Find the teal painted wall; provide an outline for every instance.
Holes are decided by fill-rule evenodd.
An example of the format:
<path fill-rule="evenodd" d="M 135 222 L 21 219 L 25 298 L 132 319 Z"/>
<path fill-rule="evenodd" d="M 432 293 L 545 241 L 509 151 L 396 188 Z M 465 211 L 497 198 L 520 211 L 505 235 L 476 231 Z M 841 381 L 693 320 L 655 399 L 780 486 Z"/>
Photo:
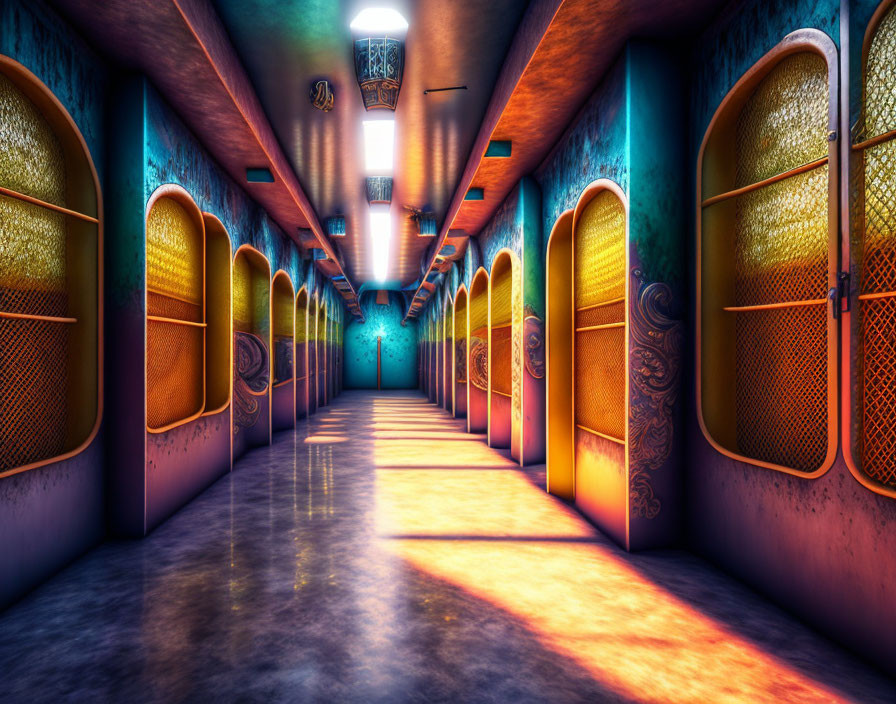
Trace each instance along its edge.
<path fill-rule="evenodd" d="M 389 306 L 376 304 L 376 291 L 362 293 L 361 305 L 365 320 L 364 324 L 352 319 L 346 326 L 344 340 L 344 386 L 348 389 L 377 389 L 377 337 L 382 336 L 382 389 L 412 389 L 418 387 L 418 363 L 417 359 L 418 325 L 415 321 L 408 321 L 404 327 L 401 323 L 404 315 L 404 301 L 398 292 L 389 292 Z"/>
<path fill-rule="evenodd" d="M 880 527 L 896 525 L 896 501 L 869 491 L 852 476 L 841 453 L 826 474 L 814 479 L 790 475 L 729 458 L 711 446 L 699 428 L 694 384 L 690 381 L 687 417 L 688 441 L 686 460 L 687 527 L 689 547 L 778 601 L 793 613 L 887 669 L 896 661 L 896 534 Z M 695 212 L 698 151 L 714 111 L 739 78 L 790 32 L 808 28 L 821 30 L 838 46 L 844 33 L 849 35 L 851 125 L 859 115 L 861 41 L 877 3 L 869 0 L 844 4 L 850 11 L 850 25 L 841 27 L 840 0 L 749 0 L 720 15 L 694 42 L 691 57 L 689 158 L 684 172 L 689 180 L 689 251 L 692 257 L 696 249 Z M 696 297 L 696 275 L 691 270 L 689 301 Z M 842 146 L 841 156 L 849 154 L 849 146 Z"/>
<path fill-rule="evenodd" d="M 103 446 L 106 433 L 104 425 L 89 446 L 73 457 L 0 479 L 0 535 L 8 538 L 0 542 L 0 610 L 102 539 L 104 528 L 104 488 L 105 464 Z M 72 118 L 84 139 L 98 173 L 102 195 L 108 196 L 106 173 L 106 143 L 103 138 L 108 128 L 106 110 L 110 87 L 108 70 L 98 56 L 41 0 L 6 0 L 0 3 L 0 54 L 20 63 L 45 84 Z"/>

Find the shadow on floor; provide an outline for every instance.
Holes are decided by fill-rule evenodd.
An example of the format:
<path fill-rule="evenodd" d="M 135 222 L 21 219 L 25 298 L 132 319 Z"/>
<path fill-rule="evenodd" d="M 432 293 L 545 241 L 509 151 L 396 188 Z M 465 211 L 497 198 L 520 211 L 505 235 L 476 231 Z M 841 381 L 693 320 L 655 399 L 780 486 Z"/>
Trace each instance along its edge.
<path fill-rule="evenodd" d="M 542 492 L 543 468 L 522 470 L 479 440 L 466 441 L 461 423 L 412 394 L 350 392 L 292 432 L 278 433 L 272 446 L 250 452 L 234 470 L 141 542 L 108 543 L 99 547 L 0 616 L 0 701 L 307 701 L 374 702 L 829 701 L 896 701 L 895 684 L 698 558 L 676 551 L 631 555 L 620 551 L 568 506 Z M 458 436 L 414 440 L 417 424 L 437 426 Z M 406 425 L 407 430 L 376 436 L 376 425 Z"/>

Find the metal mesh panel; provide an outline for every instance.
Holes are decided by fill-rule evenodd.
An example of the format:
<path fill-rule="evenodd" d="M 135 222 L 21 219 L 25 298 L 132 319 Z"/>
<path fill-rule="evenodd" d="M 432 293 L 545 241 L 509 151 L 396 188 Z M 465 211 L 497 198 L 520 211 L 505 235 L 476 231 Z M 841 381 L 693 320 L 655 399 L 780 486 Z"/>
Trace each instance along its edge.
<path fill-rule="evenodd" d="M 455 379 L 457 383 L 465 384 L 467 377 L 467 323 L 466 319 L 467 311 L 467 300 L 465 294 L 459 294 L 457 299 L 454 322 L 455 328 L 455 342 L 454 346 L 455 364 Z"/>
<path fill-rule="evenodd" d="M 825 298 L 827 290 L 828 250 L 828 166 L 824 165 L 808 172 L 787 178 L 738 197 L 735 230 L 735 249 L 736 305 L 743 306 Z"/>
<path fill-rule="evenodd" d="M 173 199 L 162 197 L 154 203 L 147 220 L 147 288 L 152 291 L 165 294 L 185 302 L 201 305 L 203 301 L 203 239 L 200 231 L 184 207 Z"/>
<path fill-rule="evenodd" d="M 827 156 L 828 92 L 827 66 L 823 58 L 813 52 L 804 52 L 783 58 L 761 82 L 747 102 L 738 118 L 736 148 L 736 188 L 742 187 L 788 171 L 798 166 Z"/>
<path fill-rule="evenodd" d="M 68 309 L 66 291 L 66 225 L 63 215 L 17 199 L 0 196 L 0 311 L 20 314 L 65 317 Z"/>
<path fill-rule="evenodd" d="M 512 270 L 515 283 L 513 288 L 512 303 L 511 361 L 512 365 L 512 403 L 511 407 L 513 427 L 522 428 L 522 396 L 523 342 L 523 289 L 521 279 L 521 267 L 517 259 L 513 259 Z"/>
<path fill-rule="evenodd" d="M 34 320 L 17 320 L 0 318 L 0 471 L 58 456 L 66 450 L 66 434 L 68 410 L 67 398 L 69 341 L 72 329 L 72 325 Z"/>
<path fill-rule="evenodd" d="M 458 300 L 454 313 L 455 339 L 458 340 L 466 339 L 467 333 L 466 327 L 467 323 L 466 319 L 467 313 L 466 297 Z"/>
<path fill-rule="evenodd" d="M 890 9 L 878 26 L 867 55 L 865 70 L 865 130 L 861 138 L 865 139 L 880 135 L 896 128 L 896 71 L 892 70 L 896 62 L 896 11 Z"/>
<path fill-rule="evenodd" d="M 512 304 L 513 282 L 512 268 L 508 267 L 496 275 L 493 270 L 490 295 L 491 317 L 491 365 L 490 374 L 492 391 L 505 396 L 512 396 L 513 364 Z"/>
<path fill-rule="evenodd" d="M 293 298 L 287 287 L 287 290 L 282 292 L 275 292 L 272 308 L 273 318 L 273 332 L 274 336 L 283 337 L 293 337 L 294 316 Z"/>
<path fill-rule="evenodd" d="M 888 141 L 864 150 L 865 185 L 864 194 L 864 228 L 862 246 L 862 293 L 882 293 L 896 290 L 896 141 Z"/>
<path fill-rule="evenodd" d="M 737 198 L 734 231 L 734 301 L 736 306 L 783 305 L 779 308 L 730 312 L 735 316 L 735 415 L 737 452 L 752 458 L 806 472 L 816 471 L 826 459 L 828 442 L 827 351 L 828 223 L 829 175 L 827 163 L 810 171 L 785 177 Z M 783 59 L 762 82 L 743 108 L 737 124 L 737 186 L 756 183 L 827 155 L 828 92 L 826 64 L 820 56 L 804 52 Z M 808 306 L 792 306 L 788 304 L 813 300 L 823 302 Z"/>
<path fill-rule="evenodd" d="M 492 283 L 490 295 L 491 315 L 491 324 L 494 326 L 499 326 L 511 323 L 512 308 L 511 306 L 512 284 L 513 280 L 511 268 L 507 268 L 506 270 L 492 278 Z"/>
<path fill-rule="evenodd" d="M 192 322 L 201 323 L 203 319 L 202 305 L 190 303 L 152 292 L 147 291 L 147 311 L 148 315 L 158 316 Z"/>
<path fill-rule="evenodd" d="M 147 283 L 147 315 L 204 324 L 203 247 L 202 233 L 185 208 L 173 199 L 164 197 L 155 202 L 148 216 L 146 229 Z M 151 429 L 161 428 L 193 416 L 201 411 L 204 403 L 204 377 L 205 371 L 204 328 L 181 323 L 147 320 L 146 340 L 147 427 Z"/>
<path fill-rule="evenodd" d="M 602 191 L 588 204 L 582 214 L 575 233 L 575 306 L 576 310 L 625 297 L 625 214 L 623 205 L 617 196 L 609 191 Z"/>
<path fill-rule="evenodd" d="M 862 468 L 869 476 L 885 485 L 896 488 L 896 433 L 893 429 L 896 422 L 896 297 L 862 301 L 862 335 L 864 342 L 862 429 Z"/>
<path fill-rule="evenodd" d="M 577 360 L 575 380 L 575 420 L 576 424 L 624 442 L 626 417 L 625 400 L 626 366 L 625 361 L 625 327 L 575 332 L 575 351 Z"/>
<path fill-rule="evenodd" d="M 512 328 L 510 324 L 491 329 L 491 365 L 491 377 L 492 391 L 510 397 L 512 393 L 512 362 L 513 358 L 512 341 Z"/>
<path fill-rule="evenodd" d="M 33 103 L 5 76 L 0 73 L 0 186 L 56 205 L 65 206 L 66 176 L 63 150 L 54 132 Z"/>
<path fill-rule="evenodd" d="M 896 297 L 888 296 L 863 300 L 859 302 L 861 350 L 861 433 L 859 452 L 862 469 L 868 476 L 886 486 L 896 489 L 896 356 Z M 854 219 L 860 228 L 860 294 L 896 294 L 896 141 L 889 140 L 864 149 L 860 155 L 864 181 L 861 202 L 863 208 Z M 865 140 L 896 129 L 896 11 L 890 9 L 879 24 L 868 52 L 865 73 L 864 133 L 859 137 Z"/>
<path fill-rule="evenodd" d="M 575 421 L 577 425 L 621 441 L 625 440 L 626 404 L 625 386 L 626 380 L 625 342 L 627 330 L 622 326 L 593 330 L 580 330 L 584 327 L 620 323 L 625 319 L 625 287 L 625 214 L 623 204 L 613 192 L 602 191 L 588 204 L 582 214 L 574 234 L 574 293 L 576 313 L 575 354 Z"/>
<path fill-rule="evenodd" d="M 40 320 L 0 318 L 0 472 L 55 457 L 71 448 L 68 434 L 70 410 L 68 361 L 78 324 Z M 15 198 L 0 197 L 0 312 L 32 316 L 69 317 L 66 263 L 67 231 L 64 216 Z M 33 103 L 6 77 L 0 74 L 0 186 L 65 207 L 66 174 L 63 151 L 55 134 Z"/>
<path fill-rule="evenodd" d="M 471 331 L 475 331 L 488 325 L 487 279 L 481 287 L 477 289 L 476 295 L 471 295 L 468 303 L 469 307 L 469 326 Z"/>
<path fill-rule="evenodd" d="M 296 344 L 307 342 L 308 337 L 307 324 L 307 305 L 301 302 L 296 308 L 295 331 L 295 340 Z"/>
<path fill-rule="evenodd" d="M 749 457 L 807 472 L 817 470 L 826 459 L 828 438 L 827 375 L 827 309 L 825 304 L 738 313 L 736 327 L 736 397 L 737 441 L 740 452 Z"/>
<path fill-rule="evenodd" d="M 600 325 L 617 322 L 621 322 L 625 320 L 625 301 L 618 302 L 599 306 L 576 311 L 575 316 L 575 325 L 577 328 L 582 327 Z"/>
<path fill-rule="evenodd" d="M 161 428 L 194 415 L 201 410 L 203 403 L 203 328 L 152 320 L 147 320 L 147 427 L 152 428 Z"/>
<path fill-rule="evenodd" d="M 232 275 L 232 310 L 234 329 L 240 331 L 249 332 L 253 331 L 251 267 L 246 254 L 238 254 L 234 261 Z"/>

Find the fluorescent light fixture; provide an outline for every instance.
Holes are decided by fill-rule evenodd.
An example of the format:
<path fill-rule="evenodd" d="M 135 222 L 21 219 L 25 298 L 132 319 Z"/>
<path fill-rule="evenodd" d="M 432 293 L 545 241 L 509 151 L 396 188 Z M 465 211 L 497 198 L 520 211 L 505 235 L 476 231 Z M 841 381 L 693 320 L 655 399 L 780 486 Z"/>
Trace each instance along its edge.
<path fill-rule="evenodd" d="M 365 165 L 367 173 L 387 174 L 392 173 L 395 136 L 395 120 L 363 120 L 365 159 Z"/>
<path fill-rule="evenodd" d="M 370 211 L 370 223 L 371 245 L 374 279 L 378 281 L 385 281 L 388 273 L 388 267 L 392 225 L 389 206 L 371 206 Z"/>
<path fill-rule="evenodd" d="M 400 32 L 408 29 L 408 23 L 399 12 L 391 8 L 365 8 L 350 23 L 350 29 L 375 33 Z"/>

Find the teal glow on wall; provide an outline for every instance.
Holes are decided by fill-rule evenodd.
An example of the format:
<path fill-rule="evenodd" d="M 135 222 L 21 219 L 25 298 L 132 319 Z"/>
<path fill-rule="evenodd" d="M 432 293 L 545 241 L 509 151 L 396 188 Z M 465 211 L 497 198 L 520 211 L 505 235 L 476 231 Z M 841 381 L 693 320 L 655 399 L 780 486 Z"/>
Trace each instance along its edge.
<path fill-rule="evenodd" d="M 383 389 L 412 389 L 418 386 L 417 348 L 418 336 L 417 322 L 408 320 L 405 326 L 401 325 L 406 305 L 400 294 L 392 291 L 388 293 L 389 305 L 381 305 L 376 302 L 377 295 L 376 291 L 365 291 L 361 297 L 361 306 L 366 322 L 350 321 L 345 329 L 344 344 L 344 384 L 346 389 L 377 389 L 377 338 L 381 336 L 381 380 Z"/>

